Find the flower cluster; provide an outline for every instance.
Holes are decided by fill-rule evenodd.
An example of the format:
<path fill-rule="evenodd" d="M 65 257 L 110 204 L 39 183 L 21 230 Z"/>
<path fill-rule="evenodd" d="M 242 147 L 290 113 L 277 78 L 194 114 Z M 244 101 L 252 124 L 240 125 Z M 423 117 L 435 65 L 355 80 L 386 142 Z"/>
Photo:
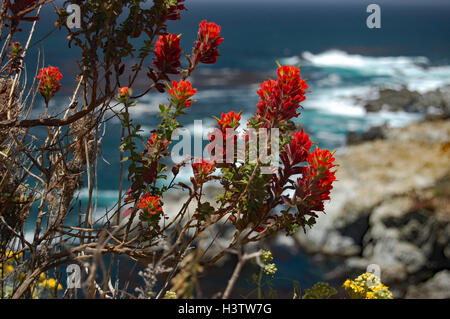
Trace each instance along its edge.
<path fill-rule="evenodd" d="M 175 105 L 182 108 L 186 108 L 190 107 L 193 101 L 191 98 L 196 94 L 197 90 L 192 88 L 192 84 L 188 81 L 173 81 L 171 89 L 169 86 L 169 93 L 171 97 L 171 102 Z"/>
<path fill-rule="evenodd" d="M 49 66 L 49 67 L 41 69 L 37 77 L 39 81 L 38 87 L 41 94 L 44 98 L 47 104 L 52 97 L 56 94 L 56 92 L 60 90 L 61 86 L 62 85 L 58 82 L 62 79 L 62 75 L 59 71 L 58 67 Z"/>
<path fill-rule="evenodd" d="M 317 282 L 311 289 L 307 289 L 306 288 L 305 293 L 302 297 L 302 299 L 328 299 L 332 296 L 337 294 L 338 293 L 336 289 L 330 286 L 328 283 L 324 282 Z"/>
<path fill-rule="evenodd" d="M 150 194 L 146 194 L 141 197 L 137 204 L 140 209 L 141 209 L 140 216 L 141 220 L 146 221 L 150 220 L 155 216 L 159 217 L 159 216 L 162 212 L 162 208 L 160 200 L 160 196 L 153 196 Z"/>
<path fill-rule="evenodd" d="M 236 113 L 233 111 L 228 112 L 230 113 L 222 113 L 221 118 L 221 119 L 216 118 L 217 121 L 220 128 L 223 133 L 225 133 L 227 128 L 231 128 L 235 130 L 239 127 L 241 118 L 241 113 L 243 112 Z"/>
<path fill-rule="evenodd" d="M 227 113 L 222 113 L 221 118 L 215 117 L 219 127 L 212 132 L 209 137 L 211 143 L 207 145 L 209 153 L 214 157 L 217 162 L 222 163 L 227 155 L 227 149 L 233 146 L 233 154 L 229 154 L 234 158 L 234 146 L 236 146 L 238 137 L 235 131 L 240 126 L 241 114 L 243 112 L 236 113 L 235 111 L 231 111 Z"/>
<path fill-rule="evenodd" d="M 312 152 L 310 150 L 312 146 L 309 135 L 302 131 L 293 133 L 291 142 L 285 146 L 284 150 L 280 152 L 280 156 L 283 166 L 278 169 L 278 174 L 273 174 L 269 189 L 274 202 L 277 203 L 277 199 L 287 206 L 297 208 L 297 213 L 292 215 L 293 219 L 288 219 L 283 227 L 289 232 L 295 232 L 297 225 L 303 228 L 307 225 L 312 226 L 317 218 L 316 212 L 324 211 L 324 201 L 330 199 L 330 192 L 333 187 L 332 184 L 335 180 L 335 171 L 332 169 L 335 167 L 333 154 L 328 151 L 317 148 Z M 294 189 L 295 191 L 292 197 L 285 195 L 285 192 L 290 189 Z M 296 183 L 290 180 L 296 175 L 302 175 L 296 179 Z"/>
<path fill-rule="evenodd" d="M 297 117 L 300 113 L 297 113 L 297 109 L 300 107 L 300 103 L 305 100 L 305 92 L 308 87 L 305 81 L 300 77 L 300 70 L 298 67 L 290 66 L 279 66 L 277 73 L 278 77 L 277 81 L 269 80 L 261 84 L 261 88 L 257 92 L 260 98 L 260 100 L 257 105 L 257 115 L 260 121 L 264 122 L 266 127 L 284 121 Z"/>
<path fill-rule="evenodd" d="M 197 182 L 201 183 L 203 181 L 210 175 L 215 172 L 215 163 L 206 159 L 201 158 L 203 159 L 196 159 L 192 165 L 194 176 Z"/>
<path fill-rule="evenodd" d="M 116 97 L 117 100 L 122 103 L 126 103 L 130 98 L 132 94 L 132 90 L 130 88 L 126 87 L 121 87 L 123 88 L 119 88 L 119 92 L 117 96 Z"/>
<path fill-rule="evenodd" d="M 47 279 L 44 279 L 42 283 L 43 287 L 51 291 L 55 291 L 55 290 L 59 291 L 63 289 L 62 285 L 55 280 L 57 279 L 51 278 Z"/>
<path fill-rule="evenodd" d="M 292 166 L 297 165 L 308 160 L 309 152 L 312 146 L 312 142 L 310 140 L 309 135 L 304 132 L 304 130 L 299 131 L 301 132 L 296 132 L 292 134 L 293 139 L 286 147 L 286 151 L 281 154 L 281 156 L 287 156 L 287 159 Z"/>
<path fill-rule="evenodd" d="M 169 290 L 167 291 L 166 292 L 164 298 L 165 299 L 177 299 L 177 295 L 176 292 Z"/>
<path fill-rule="evenodd" d="M 194 65 L 200 62 L 206 64 L 213 64 L 217 62 L 217 59 L 220 54 L 219 53 L 218 46 L 222 43 L 224 39 L 220 35 L 221 27 L 213 22 L 208 23 L 205 19 L 199 24 L 198 39 L 195 43 L 194 42 L 195 46 L 193 50 L 194 61 Z"/>
<path fill-rule="evenodd" d="M 147 140 L 147 146 L 146 150 L 149 155 L 153 155 L 154 152 L 163 152 L 167 150 L 169 142 L 161 140 L 156 133 L 152 133 L 151 137 Z"/>
<path fill-rule="evenodd" d="M 353 299 L 393 299 L 392 291 L 391 293 L 386 285 L 385 286 L 377 276 L 371 273 L 365 273 L 352 280 L 348 279 L 344 282 L 343 286 L 349 295 Z"/>
<path fill-rule="evenodd" d="M 180 35 L 172 34 L 166 34 L 160 36 L 156 42 L 155 54 L 155 58 L 152 64 L 159 69 L 161 73 L 170 74 L 177 74 L 181 72 L 177 69 L 181 66 L 180 59 L 181 55 L 180 40 Z"/>
<path fill-rule="evenodd" d="M 334 155 L 327 150 L 322 150 L 317 147 L 308 157 L 308 166 L 303 173 L 303 178 L 299 178 L 298 181 L 299 188 L 297 194 L 303 200 L 303 205 L 306 209 L 303 213 L 308 214 L 313 211 L 324 211 L 324 201 L 330 199 L 329 195 L 332 188 L 333 188 L 332 183 L 336 180 L 335 173 L 336 172 L 331 169 L 336 166 L 333 162 L 335 161 Z"/>
<path fill-rule="evenodd" d="M 268 264 L 264 267 L 263 272 L 266 275 L 270 276 L 274 276 L 275 274 L 278 270 L 275 264 L 273 263 L 269 264 Z"/>
<path fill-rule="evenodd" d="M 273 261 L 273 256 L 271 252 L 271 251 L 264 249 L 262 250 L 261 251 L 261 261 L 265 264 L 267 265 Z"/>
<path fill-rule="evenodd" d="M 0 264 L 0 275 L 4 276 L 8 275 L 14 271 L 14 268 L 13 263 L 23 255 L 21 254 L 16 254 L 12 251 L 7 251 L 3 254 L 0 250 L 0 260 L 3 260 L 4 262 Z M 4 272 L 3 275 L 2 275 L 2 271 Z"/>

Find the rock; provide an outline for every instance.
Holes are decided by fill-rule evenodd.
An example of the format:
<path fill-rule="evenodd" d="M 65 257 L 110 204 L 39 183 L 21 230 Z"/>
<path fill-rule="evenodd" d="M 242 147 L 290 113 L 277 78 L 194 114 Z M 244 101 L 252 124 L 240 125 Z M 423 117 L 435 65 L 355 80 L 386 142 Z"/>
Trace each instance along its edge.
<path fill-rule="evenodd" d="M 430 298 L 437 299 L 450 299 L 450 271 L 444 270 L 437 273 L 430 279 L 416 286 L 408 288 L 405 298 L 416 299 Z"/>
<path fill-rule="evenodd" d="M 371 100 L 366 103 L 365 108 L 367 112 L 378 112 L 382 110 L 396 111 L 407 110 L 418 103 L 421 97 L 420 93 L 414 91 L 410 91 L 404 87 L 400 90 L 384 89 L 379 90 L 379 96 L 377 99 Z"/>
<path fill-rule="evenodd" d="M 387 125 L 383 125 L 381 126 L 375 126 L 371 127 L 368 131 L 360 133 L 355 132 L 351 131 L 347 133 L 347 145 L 353 145 L 363 143 L 361 142 L 372 141 L 378 139 L 384 139 L 385 135 L 384 131 L 387 129 Z"/>
<path fill-rule="evenodd" d="M 336 155 L 338 164 L 337 181 L 331 195 L 332 200 L 325 205 L 326 216 L 319 216 L 316 225 L 305 234 L 299 232 L 296 239 L 301 248 L 312 254 L 320 254 L 330 259 L 341 256 L 345 257 L 341 267 L 329 276 L 340 280 L 366 272 L 368 264 L 378 264 L 381 268 L 383 282 L 392 287 L 397 297 L 403 297 L 408 289 L 422 282 L 424 278 L 443 269 L 450 269 L 450 121 L 441 120 L 437 121 L 417 123 L 401 128 L 384 129 L 385 139 L 349 146 Z"/>
<path fill-rule="evenodd" d="M 388 89 L 380 89 L 378 93 L 378 97 L 367 101 L 364 106 L 367 112 L 378 112 L 383 110 L 396 112 L 398 111 L 413 112 L 425 114 L 434 117 L 448 118 L 450 114 L 450 86 L 441 88 L 421 94 L 416 91 L 411 91 L 404 87 L 400 90 Z"/>

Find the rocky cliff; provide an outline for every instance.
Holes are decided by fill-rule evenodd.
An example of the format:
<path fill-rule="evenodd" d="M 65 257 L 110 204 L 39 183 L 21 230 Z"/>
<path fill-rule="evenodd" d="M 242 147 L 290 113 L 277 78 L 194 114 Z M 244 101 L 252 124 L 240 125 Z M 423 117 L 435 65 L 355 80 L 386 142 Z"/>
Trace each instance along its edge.
<path fill-rule="evenodd" d="M 450 298 L 450 222 L 450 120 L 439 120 L 413 124 L 402 128 L 383 129 L 384 138 L 356 145 L 346 147 L 337 156 L 338 170 L 336 183 L 331 196 L 332 200 L 326 205 L 326 215 L 318 219 L 318 223 L 305 234 L 299 233 L 296 239 L 299 245 L 307 252 L 329 258 L 341 257 L 340 266 L 328 277 L 338 279 L 361 274 L 369 264 L 379 265 L 383 282 L 390 285 L 396 297 L 419 298 L 429 297 Z"/>

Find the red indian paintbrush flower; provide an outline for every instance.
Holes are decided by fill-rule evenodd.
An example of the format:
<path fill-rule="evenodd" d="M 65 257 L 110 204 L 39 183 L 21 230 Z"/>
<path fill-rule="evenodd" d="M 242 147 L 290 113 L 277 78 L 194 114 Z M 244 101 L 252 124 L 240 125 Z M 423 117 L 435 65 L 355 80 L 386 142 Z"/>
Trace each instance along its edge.
<path fill-rule="evenodd" d="M 116 97 L 117 100 L 122 103 L 126 103 L 130 98 L 132 94 L 132 89 L 128 87 L 121 87 L 123 88 L 119 88 L 119 92 L 117 96 Z"/>
<path fill-rule="evenodd" d="M 257 115 L 263 120 L 270 123 L 274 121 L 283 121 L 291 119 L 301 114 L 296 111 L 300 107 L 300 103 L 305 100 L 305 93 L 308 86 L 305 81 L 300 77 L 300 70 L 298 67 L 290 66 L 279 66 L 277 73 L 278 77 L 277 81 L 271 80 L 264 82 L 261 87 L 257 92 L 261 99 L 257 105 Z"/>
<path fill-rule="evenodd" d="M 209 175 L 215 172 L 215 162 L 210 161 L 202 158 L 201 160 L 197 159 L 196 159 L 192 165 L 192 167 L 194 174 L 195 178 L 199 181 L 203 180 Z"/>
<path fill-rule="evenodd" d="M 302 129 L 300 132 L 296 132 L 292 134 L 294 139 L 286 146 L 286 152 L 290 160 L 292 166 L 297 165 L 303 162 L 307 161 L 310 149 L 312 145 L 308 135 Z"/>
<path fill-rule="evenodd" d="M 160 201 L 160 196 L 153 196 L 150 194 L 146 194 L 141 197 L 137 204 L 138 206 L 142 211 L 140 214 L 142 217 L 147 216 L 156 215 L 162 212 L 162 207 Z"/>
<path fill-rule="evenodd" d="M 242 112 L 236 113 L 233 111 L 228 112 L 230 113 L 222 113 L 221 118 L 222 119 L 215 118 L 217 121 L 221 130 L 225 132 L 227 128 L 231 128 L 235 130 L 240 124 L 241 116 Z"/>
<path fill-rule="evenodd" d="M 213 22 L 208 22 L 204 19 L 199 26 L 198 39 L 195 43 L 194 42 L 195 46 L 193 50 L 194 61 L 194 65 L 200 62 L 206 64 L 213 64 L 217 62 L 217 59 L 220 54 L 218 50 L 218 46 L 222 43 L 224 39 L 220 35 L 221 27 Z"/>
<path fill-rule="evenodd" d="M 147 154 L 152 155 L 156 152 L 160 153 L 165 151 L 169 148 L 168 147 L 169 142 L 166 140 L 161 140 L 156 133 L 152 133 L 152 136 L 148 139 L 147 144 Z"/>
<path fill-rule="evenodd" d="M 234 149 L 237 144 L 238 136 L 235 131 L 239 127 L 241 118 L 241 112 L 237 113 L 233 111 L 228 112 L 230 113 L 222 113 L 221 118 L 213 117 L 218 121 L 219 128 L 217 128 L 211 133 L 209 137 L 211 143 L 207 145 L 207 149 L 216 161 L 220 163 L 223 163 L 224 158 L 227 158 L 227 149 L 233 153 L 229 153 L 230 157 L 229 160 L 232 160 L 234 157 Z"/>
<path fill-rule="evenodd" d="M 333 188 L 332 183 L 336 180 L 335 173 L 336 172 L 331 169 L 337 165 L 333 164 L 335 160 L 332 153 L 327 150 L 321 150 L 317 147 L 308 157 L 307 161 L 309 165 L 304 171 L 303 178 L 298 179 L 298 186 L 297 193 L 303 202 L 302 207 L 308 210 L 303 213 L 307 214 L 313 211 L 324 211 L 324 201 L 330 199 L 330 192 Z"/>
<path fill-rule="evenodd" d="M 190 107 L 193 101 L 193 100 L 189 99 L 196 94 L 197 90 L 192 88 L 192 84 L 188 81 L 182 81 L 178 82 L 173 80 L 172 84 L 172 88 L 169 88 L 169 93 L 172 99 L 172 103 L 173 103 L 178 106 L 182 106 L 182 108 L 186 108 Z"/>
<path fill-rule="evenodd" d="M 180 36 L 175 34 L 166 34 L 159 37 L 156 43 L 155 54 L 155 58 L 152 64 L 157 67 L 162 73 L 171 74 L 178 74 L 180 71 L 177 69 L 181 66 L 180 59 L 181 55 L 180 40 Z"/>
<path fill-rule="evenodd" d="M 49 67 L 41 69 L 39 74 L 37 77 L 39 83 L 38 87 L 41 94 L 44 98 L 47 104 L 51 99 L 55 94 L 56 92 L 60 90 L 61 86 L 62 85 L 58 82 L 62 79 L 62 75 L 59 71 L 58 67 L 49 66 Z"/>
<path fill-rule="evenodd" d="M 119 89 L 119 93 L 120 97 L 124 97 L 129 96 L 130 89 L 127 87 L 123 87 Z"/>

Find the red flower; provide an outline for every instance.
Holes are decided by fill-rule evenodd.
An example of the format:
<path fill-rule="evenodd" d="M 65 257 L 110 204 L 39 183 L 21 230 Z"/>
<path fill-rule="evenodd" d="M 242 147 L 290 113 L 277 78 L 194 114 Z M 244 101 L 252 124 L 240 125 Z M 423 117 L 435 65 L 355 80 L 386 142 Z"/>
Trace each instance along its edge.
<path fill-rule="evenodd" d="M 231 128 L 235 130 L 239 127 L 241 118 L 241 113 L 243 112 L 236 113 L 233 111 L 228 112 L 230 113 L 222 113 L 221 118 L 222 119 L 215 118 L 217 121 L 222 132 L 225 132 L 227 128 Z"/>
<path fill-rule="evenodd" d="M 157 67 L 162 73 L 171 74 L 178 74 L 180 71 L 177 69 L 181 66 L 180 59 L 181 55 L 180 40 L 180 36 L 175 34 L 168 34 L 160 36 L 156 43 L 155 54 L 155 58 L 152 64 Z"/>
<path fill-rule="evenodd" d="M 189 99 L 196 94 L 197 90 L 192 88 L 192 84 L 188 81 L 182 81 L 178 82 L 173 80 L 172 84 L 172 88 L 169 89 L 169 93 L 172 98 L 172 103 L 173 103 L 178 106 L 179 105 L 183 107 L 183 108 L 187 108 L 191 106 L 191 105 L 193 101 Z"/>
<path fill-rule="evenodd" d="M 61 87 L 61 84 L 58 82 L 62 79 L 62 75 L 59 71 L 58 67 L 49 66 L 49 67 L 41 69 L 39 74 L 37 77 L 39 83 L 38 87 L 40 92 L 44 98 L 47 104 L 50 100 Z"/>
<path fill-rule="evenodd" d="M 200 162 L 197 158 L 192 165 L 193 172 L 195 177 L 197 181 L 201 181 L 211 174 L 214 173 L 215 169 L 215 163 L 208 160 L 202 158 Z"/>
<path fill-rule="evenodd" d="M 290 162 L 292 166 L 297 165 L 303 162 L 307 161 L 312 144 L 309 138 L 309 135 L 302 130 L 300 132 L 296 132 L 291 135 L 295 138 L 286 146 L 286 152 L 283 152 L 288 155 Z"/>
<path fill-rule="evenodd" d="M 332 184 L 336 179 L 335 172 L 331 169 L 336 166 L 333 162 L 335 161 L 334 155 L 327 150 L 321 150 L 317 148 L 309 155 L 307 160 L 309 165 L 304 171 L 303 178 L 298 179 L 298 186 L 297 193 L 303 202 L 302 205 L 306 210 L 302 213 L 308 214 L 313 211 L 324 211 L 324 201 L 330 199 L 329 194 L 333 187 Z"/>
<path fill-rule="evenodd" d="M 211 143 L 206 146 L 208 150 L 215 160 L 216 162 L 223 163 L 225 158 L 227 160 L 227 144 L 230 149 L 232 147 L 234 151 L 237 144 L 238 137 L 235 131 L 240 125 L 241 115 L 242 112 L 236 113 L 232 111 L 228 113 L 222 113 L 221 119 L 215 117 L 218 123 L 219 127 L 215 129 L 213 133 L 211 133 L 209 137 Z M 216 137 L 220 137 L 218 141 L 216 141 Z M 234 159 L 234 153 L 232 158 Z"/>
<path fill-rule="evenodd" d="M 129 96 L 129 91 L 130 91 L 128 87 L 123 87 L 119 89 L 119 94 L 122 98 L 123 97 Z"/>
<path fill-rule="evenodd" d="M 151 156 L 155 151 L 162 152 L 167 151 L 169 142 L 168 141 L 164 141 L 158 138 L 158 136 L 156 133 L 152 133 L 152 136 L 148 139 L 147 144 L 147 151 Z"/>
<path fill-rule="evenodd" d="M 257 115 L 264 121 L 268 122 L 266 125 L 276 121 L 283 121 L 291 119 L 301 114 L 296 111 L 300 107 L 300 103 L 305 100 L 305 92 L 308 87 L 305 81 L 300 77 L 300 70 L 298 67 L 290 66 L 279 66 L 277 73 L 278 77 L 277 81 L 271 80 L 265 82 L 261 84 L 261 89 L 257 91 L 257 92 L 261 99 L 257 105 Z"/>
<path fill-rule="evenodd" d="M 140 213 L 142 217 L 147 216 L 156 215 L 162 212 L 162 207 L 160 201 L 160 196 L 153 196 L 150 194 L 146 194 L 141 197 L 137 204 L 140 209 L 144 211 Z"/>
<path fill-rule="evenodd" d="M 220 55 L 218 50 L 218 46 L 222 43 L 224 39 L 220 35 L 221 27 L 213 22 L 208 23 L 205 19 L 199 24 L 198 41 L 194 42 L 195 46 L 193 50 L 194 61 L 194 65 L 198 64 L 199 62 L 207 64 L 213 64 L 217 62 L 217 57 Z"/>

